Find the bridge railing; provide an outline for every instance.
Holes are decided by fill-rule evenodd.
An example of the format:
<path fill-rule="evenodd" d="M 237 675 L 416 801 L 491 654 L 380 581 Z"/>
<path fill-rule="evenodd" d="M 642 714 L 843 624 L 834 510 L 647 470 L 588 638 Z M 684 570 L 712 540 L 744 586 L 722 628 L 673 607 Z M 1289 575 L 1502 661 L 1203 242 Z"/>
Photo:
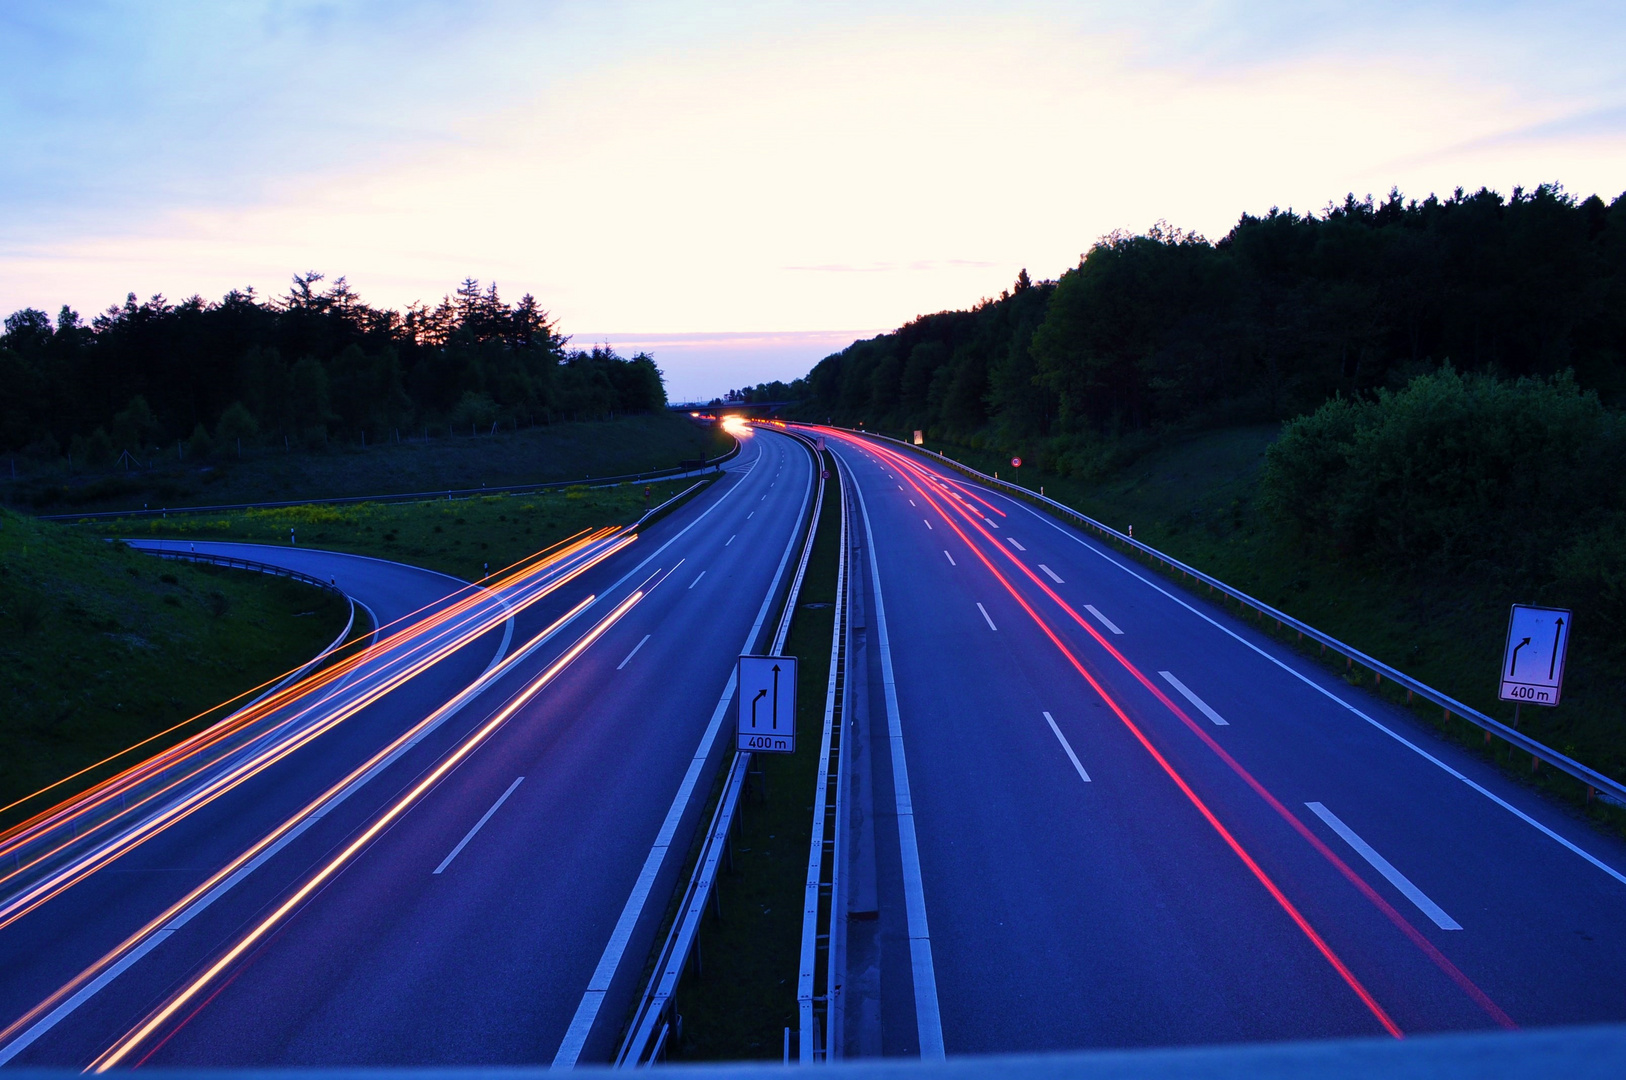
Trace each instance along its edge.
<path fill-rule="evenodd" d="M 1256 612 L 1346 658 L 1347 663 L 1371 670 L 1380 682 L 1386 678 L 1412 695 L 1440 707 L 1447 721 L 1454 715 L 1471 723 L 1577 780 L 1587 788 L 1589 798 L 1596 794 L 1617 805 L 1626 806 L 1626 785 L 1593 769 L 1401 671 L 1221 581 L 1056 500 L 1010 482 L 1000 480 L 938 452 L 878 433 L 842 428 L 848 432 L 898 445 L 937 461 L 988 486 L 1042 506 L 1058 516 L 1198 582 Z"/>

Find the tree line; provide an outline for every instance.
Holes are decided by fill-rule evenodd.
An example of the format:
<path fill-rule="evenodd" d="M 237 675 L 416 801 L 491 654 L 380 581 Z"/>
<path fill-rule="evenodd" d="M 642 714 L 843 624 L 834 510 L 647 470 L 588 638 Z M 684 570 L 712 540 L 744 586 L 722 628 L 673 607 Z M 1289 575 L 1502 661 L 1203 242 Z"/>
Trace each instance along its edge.
<path fill-rule="evenodd" d="M 1407 201 L 1397 190 L 1381 201 L 1351 196 L 1316 215 L 1277 210 L 1245 216 L 1217 243 L 1160 222 L 1142 235 L 1116 232 L 1101 239 L 1056 281 L 1032 281 L 1024 269 L 1012 288 L 967 310 L 934 313 L 824 359 L 806 376 L 806 414 L 1020 451 L 1048 471 L 1095 476 L 1159 431 L 1224 423 L 1281 420 L 1313 410 L 1332 397 L 1368 398 L 1445 365 L 1504 378 L 1549 377 L 1564 371 L 1612 407 L 1626 397 L 1626 199 L 1575 198 L 1555 184 L 1503 196 L 1489 189 Z"/>
<path fill-rule="evenodd" d="M 658 410 L 667 404 L 662 375 L 647 353 L 626 360 L 605 347 L 575 351 L 531 294 L 508 304 L 496 287 L 470 279 L 433 307 L 417 303 L 401 311 L 366 305 L 341 278 L 324 287 L 321 273 L 297 275 L 287 295 L 263 301 L 249 288 L 211 303 L 196 296 L 175 304 L 158 295 L 139 303 L 134 294 L 87 323 L 65 305 L 54 319 L 36 308 L 17 311 L 5 320 L 0 353 L 0 448 L 48 461 L 70 453 L 89 466 L 183 441 L 196 451 L 239 440 L 313 447 L 335 438 L 376 441 L 424 429 L 465 430 Z"/>

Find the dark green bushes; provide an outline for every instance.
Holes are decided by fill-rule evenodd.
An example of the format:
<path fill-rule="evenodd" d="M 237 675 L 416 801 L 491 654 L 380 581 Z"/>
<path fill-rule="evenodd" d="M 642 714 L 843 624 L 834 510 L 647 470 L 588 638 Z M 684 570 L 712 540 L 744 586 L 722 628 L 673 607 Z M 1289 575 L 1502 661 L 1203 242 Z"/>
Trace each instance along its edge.
<path fill-rule="evenodd" d="M 1626 418 L 1605 408 L 1594 393 L 1581 391 L 1569 375 L 1511 380 L 1445 370 L 1415 378 L 1400 392 L 1381 390 L 1370 400 L 1333 399 L 1311 414 L 1289 422 L 1269 452 L 1261 484 L 1261 503 L 1277 520 L 1295 527 L 1309 542 L 1329 545 L 1342 555 L 1399 569 L 1479 575 L 1522 588 L 1532 598 L 1574 605 L 1593 627 L 1616 633 L 1626 627 Z"/>

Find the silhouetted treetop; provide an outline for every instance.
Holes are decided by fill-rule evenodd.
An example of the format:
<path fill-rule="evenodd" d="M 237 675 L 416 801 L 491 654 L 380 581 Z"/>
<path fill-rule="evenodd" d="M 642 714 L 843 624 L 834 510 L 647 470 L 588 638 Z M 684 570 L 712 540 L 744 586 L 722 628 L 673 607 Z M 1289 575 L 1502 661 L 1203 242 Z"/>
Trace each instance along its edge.
<path fill-rule="evenodd" d="M 331 434 L 384 436 L 389 430 L 426 424 L 535 422 L 660 409 L 666 404 L 662 375 L 647 354 L 627 360 L 605 348 L 577 351 L 531 294 L 508 304 L 495 285 L 467 279 L 432 307 L 418 302 L 401 311 L 367 305 L 341 276 L 330 283 L 317 271 L 296 274 L 286 294 L 262 301 L 252 288 L 232 291 L 213 304 L 195 296 L 174 304 L 160 294 L 141 302 L 133 293 L 86 324 L 65 305 L 54 322 L 43 312 L 28 308 L 8 316 L 0 345 L 0 448 L 53 457 L 76 441 L 88 447 L 97 431 L 115 453 L 185 438 L 202 447 L 209 439 L 267 438 L 322 442 Z"/>

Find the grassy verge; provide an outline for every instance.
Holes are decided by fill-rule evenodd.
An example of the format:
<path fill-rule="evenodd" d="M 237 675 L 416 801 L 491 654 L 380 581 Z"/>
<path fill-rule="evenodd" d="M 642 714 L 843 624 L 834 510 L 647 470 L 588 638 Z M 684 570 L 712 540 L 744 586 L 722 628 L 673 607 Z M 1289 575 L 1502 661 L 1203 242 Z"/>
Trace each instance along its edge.
<path fill-rule="evenodd" d="M 50 471 L 0 484 L 6 502 L 50 514 L 136 509 L 145 506 L 215 505 L 503 486 L 606 477 L 675 467 L 681 460 L 718 455 L 734 444 L 717 429 L 697 425 L 684 416 L 662 413 L 589 423 L 566 423 L 496 434 L 425 438 L 420 433 L 401 431 L 403 441 L 366 446 L 335 443 L 323 451 L 287 450 L 280 446 L 245 447 L 241 458 L 234 449 L 202 461 L 176 461 L 174 450 L 130 471 L 113 470 L 98 473 Z"/>
<path fill-rule="evenodd" d="M 1277 533 L 1256 507 L 1254 499 L 1267 445 L 1275 438 L 1275 426 L 1223 429 L 1166 446 L 1101 482 L 1092 483 L 1020 470 L 1020 482 L 1121 531 L 1132 524 L 1135 537 L 1504 722 L 1513 722 L 1514 708 L 1494 695 L 1510 603 L 1531 600 L 1484 581 L 1418 573 L 1402 574 L 1354 564 L 1333 552 L 1306 548 Z M 1577 634 L 1569 662 L 1562 706 L 1553 709 L 1523 708 L 1520 727 L 1531 736 L 1605 774 L 1626 780 L 1626 668 L 1617 643 L 1585 636 L 1585 611 L 1576 611 Z M 1532 770 L 1532 761 L 1465 721 L 1445 718 L 1439 709 L 1415 701 L 1411 708 L 1443 737 L 1470 748 L 1524 782 L 1572 802 L 1605 828 L 1626 833 L 1626 810 L 1587 800 L 1584 787 L 1551 769 Z M 1346 680 L 1406 706 L 1405 692 L 1308 644 L 1267 622 L 1263 628 L 1333 668 Z M 980 470 L 1010 480 L 1009 459 L 998 453 L 945 445 L 938 449 Z M 1163 575 L 1180 585 L 1178 572 Z"/>
<path fill-rule="evenodd" d="M 595 489 L 578 487 L 520 495 L 500 495 L 401 503 L 366 503 L 335 506 L 313 505 L 207 513 L 174 514 L 161 518 L 101 519 L 75 527 L 108 536 L 289 544 L 291 529 L 298 544 L 385 558 L 429 568 L 472 580 L 507 566 L 587 527 L 628 523 L 696 481 L 687 479 Z"/>
<path fill-rule="evenodd" d="M 811 558 L 784 651 L 798 657 L 797 753 L 756 756 L 764 774 L 742 805 L 731 868 L 719 878 L 721 916 L 707 916 L 698 940 L 699 964 L 690 968 L 677 993 L 674 1010 L 683 1017 L 682 1037 L 669 1044 L 668 1055 L 674 1060 L 780 1059 L 783 1028 L 797 1026 L 797 990 L 802 902 L 823 719 L 840 542 L 840 490 L 832 469 Z"/>
<path fill-rule="evenodd" d="M 347 615 L 347 606 L 324 590 L 266 575 L 155 559 L 75 530 L 0 510 L 0 805 L 4 805 L 304 663 L 336 637 Z M 0 814 L 0 828 L 45 805 L 43 801 Z M 198 729 L 194 724 L 170 735 L 170 742 Z M 67 785 L 52 794 L 63 797 L 79 788 Z M 101 777 L 92 772 L 78 786 Z"/>

